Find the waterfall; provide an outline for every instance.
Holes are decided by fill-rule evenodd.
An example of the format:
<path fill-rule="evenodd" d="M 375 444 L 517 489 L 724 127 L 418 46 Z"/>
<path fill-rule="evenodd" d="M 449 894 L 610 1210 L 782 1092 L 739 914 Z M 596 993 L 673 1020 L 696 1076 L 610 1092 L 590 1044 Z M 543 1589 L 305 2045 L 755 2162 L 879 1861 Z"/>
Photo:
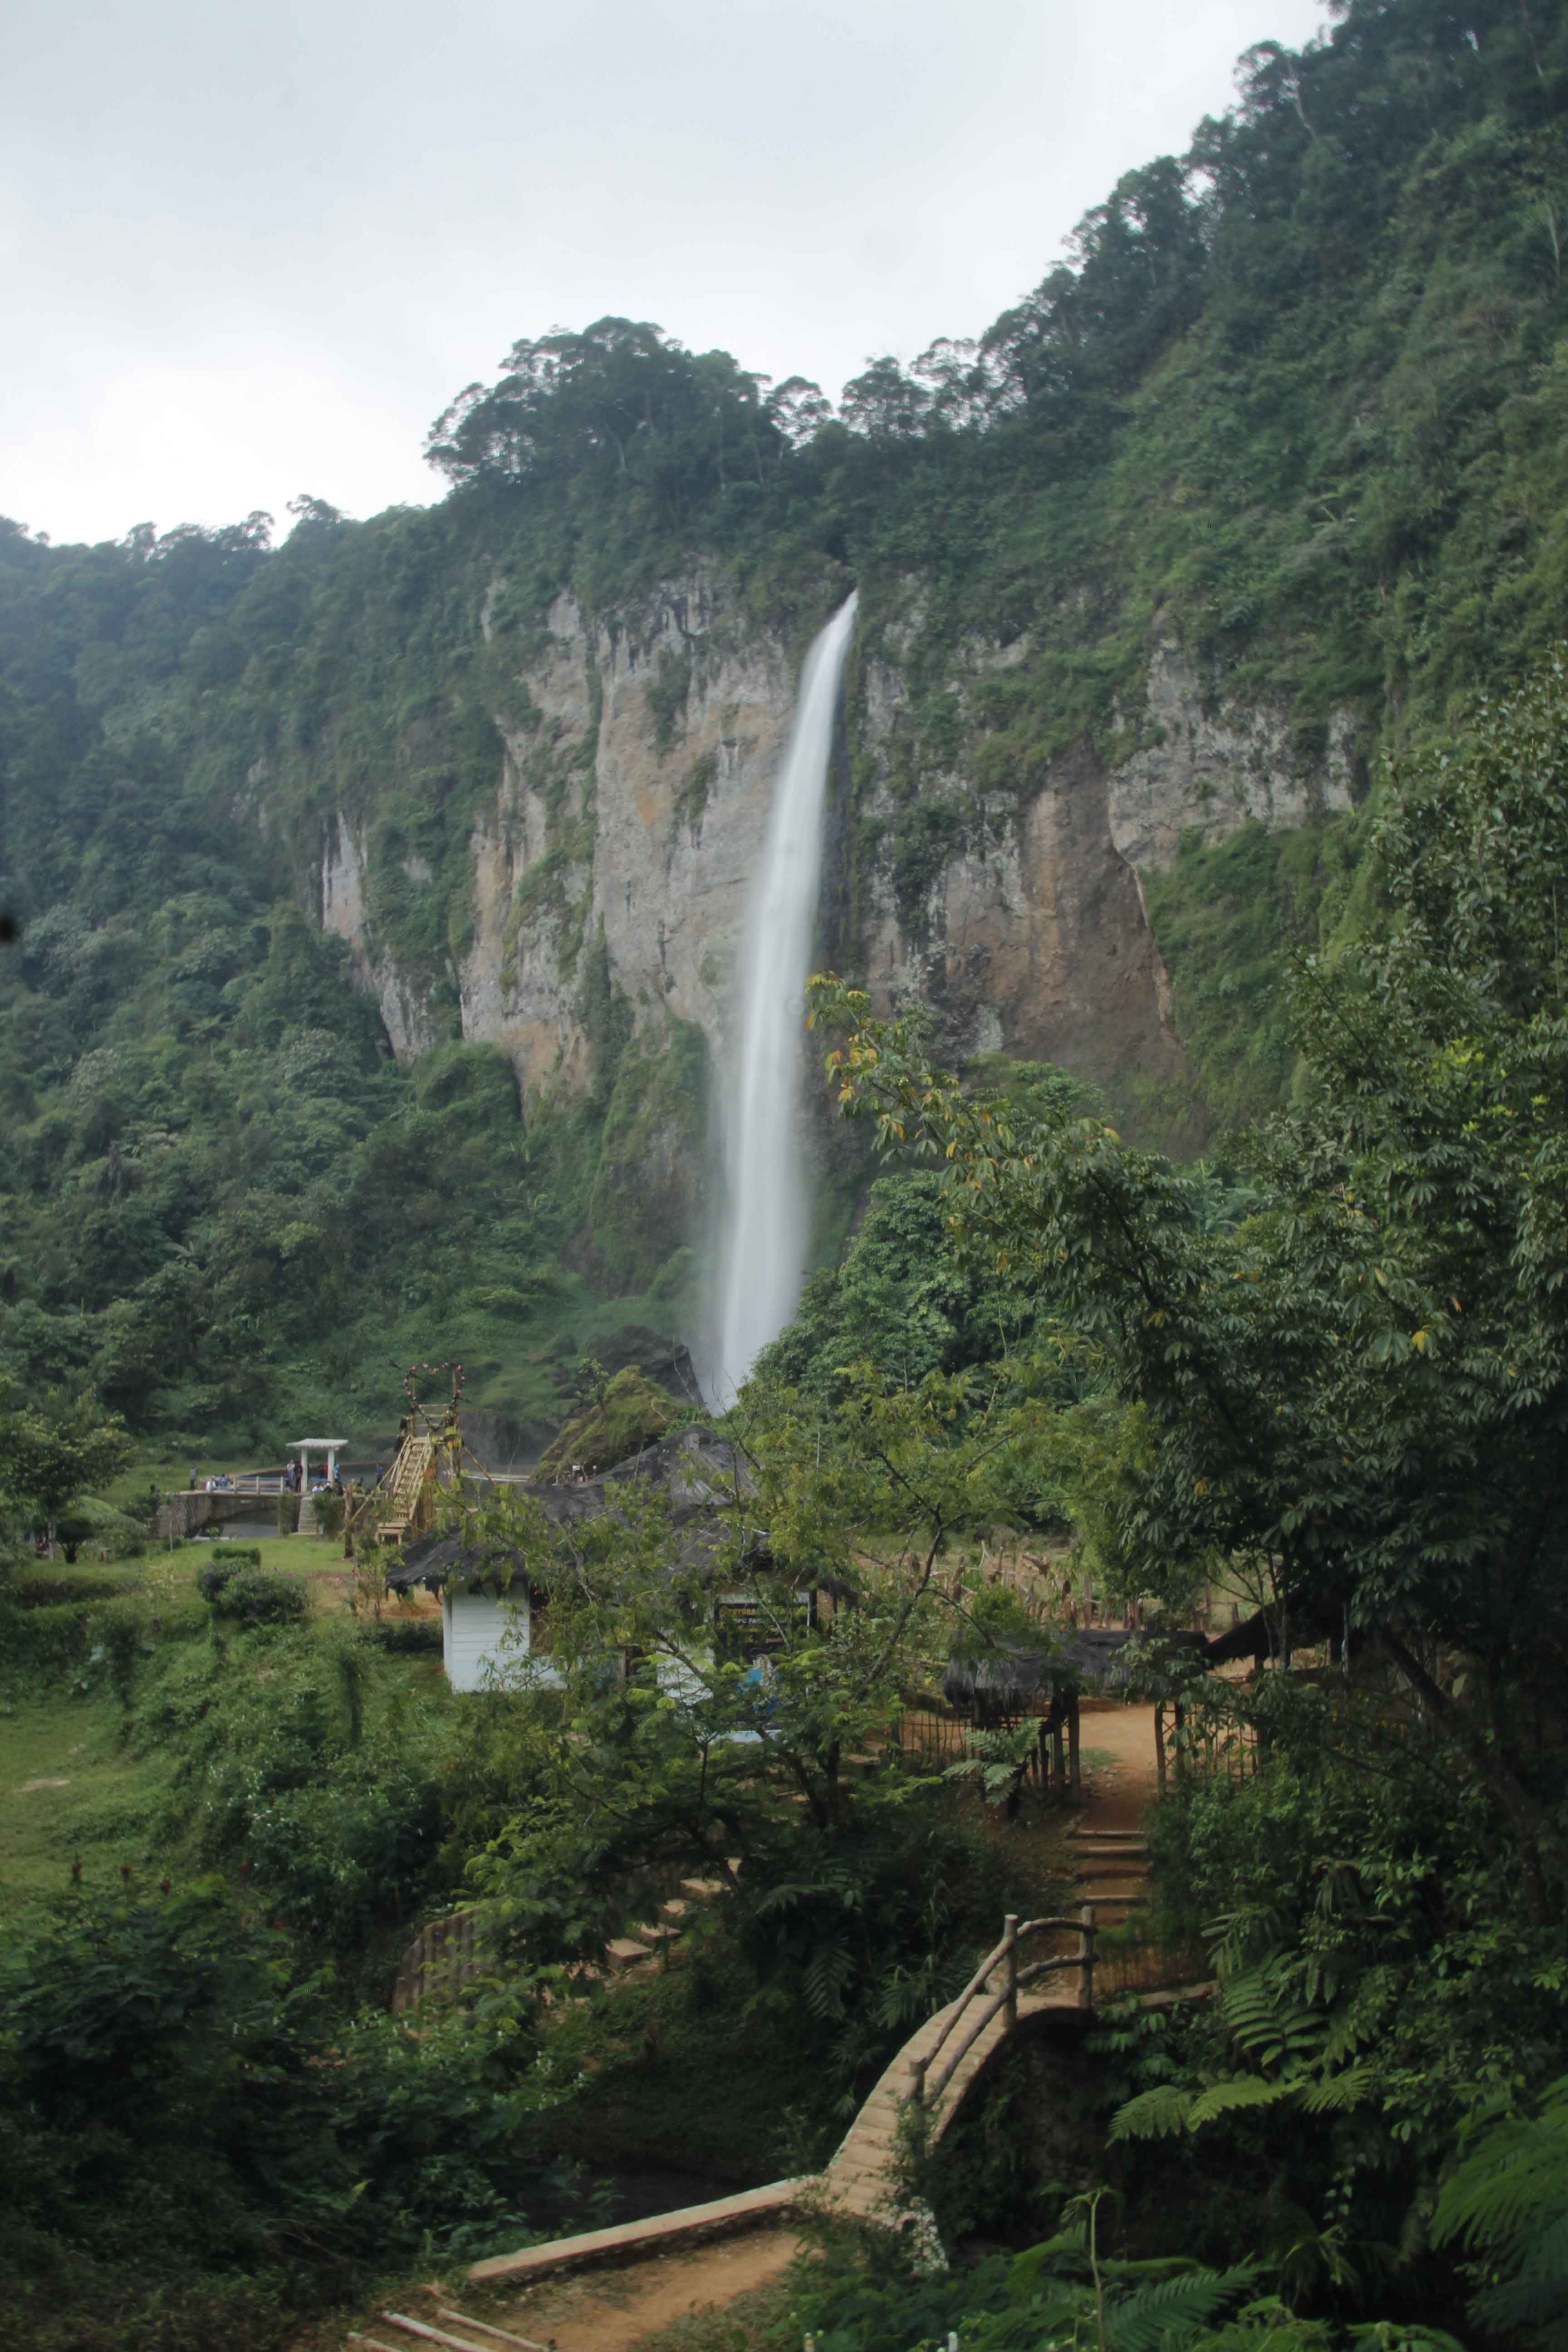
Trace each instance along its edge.
<path fill-rule="evenodd" d="M 730 1074 L 724 1124 L 727 1210 L 721 1251 L 712 1368 L 707 1383 L 710 1403 L 728 1406 L 761 1349 L 793 1318 L 799 1297 L 811 1232 L 807 1177 L 796 1127 L 804 1003 L 819 890 L 824 803 L 840 680 L 854 623 L 857 597 L 852 593 L 813 643 L 804 666 L 790 739 L 775 789 L 764 851 L 747 913 L 739 1052 Z"/>

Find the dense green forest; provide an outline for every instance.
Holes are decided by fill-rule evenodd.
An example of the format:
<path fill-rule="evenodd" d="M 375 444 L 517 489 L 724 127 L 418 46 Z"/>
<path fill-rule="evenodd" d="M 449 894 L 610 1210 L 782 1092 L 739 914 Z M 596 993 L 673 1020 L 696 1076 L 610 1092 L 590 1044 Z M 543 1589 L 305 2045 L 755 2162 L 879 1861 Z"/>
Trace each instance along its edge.
<path fill-rule="evenodd" d="M 624 320 L 518 343 L 497 383 L 469 388 L 433 429 L 430 452 L 453 486 L 438 505 L 352 524 L 307 497 L 278 548 L 268 520 L 54 550 L 9 525 L 0 538 L 0 850 L 16 942 L 5 952 L 2 1355 L 35 1388 L 90 1380 L 149 1433 L 273 1451 L 289 1418 L 383 1430 L 387 1361 L 461 1353 L 479 1396 L 534 1427 L 560 1418 L 556 1369 L 622 1319 L 669 1328 L 688 1300 L 689 1234 L 650 1223 L 633 1173 L 650 1090 L 662 1088 L 701 1150 L 702 1046 L 650 1062 L 572 894 L 595 816 L 582 777 L 540 772 L 557 830 L 528 887 L 562 899 L 567 976 L 595 1052 L 588 1096 L 523 1114 L 497 1055 L 459 1043 L 454 974 L 470 924 L 468 831 L 499 772 L 498 717 L 517 714 L 516 667 L 563 586 L 593 612 L 627 611 L 698 554 L 721 563 L 758 620 L 800 645 L 850 580 L 859 583 L 868 647 L 897 635 L 905 686 L 885 794 L 846 832 L 836 962 L 853 970 L 857 875 L 890 876 L 911 924 L 941 864 L 1027 801 L 1051 754 L 1088 735 L 1110 757 L 1139 741 L 1142 667 L 1152 626 L 1173 632 L 1217 693 L 1281 698 L 1310 760 L 1334 712 L 1351 712 L 1368 792 L 1384 747 L 1451 726 L 1475 690 L 1515 677 L 1563 626 L 1563 26 L 1500 2 L 1462 11 L 1402 0 L 1350 7 L 1318 47 L 1249 53 L 1234 111 L 1201 126 L 1189 156 L 1127 174 L 1036 291 L 970 348 L 939 342 L 910 371 L 879 360 L 832 410 L 811 385 L 764 383 Z M 1362 922 L 1362 824 L 1355 820 L 1187 852 L 1146 886 L 1205 1119 L 1256 1116 L 1289 1086 L 1282 961 Z M 371 930 L 452 1042 L 416 1070 L 393 1068 L 374 1018 L 310 923 L 324 826 L 338 807 L 363 818 Z M 960 678 L 962 647 L 977 639 L 1027 650 L 981 680 Z M 606 1316 L 604 1291 L 658 1295 Z"/>
<path fill-rule="evenodd" d="M 903 1742 L 949 1664 L 1074 1653 L 985 1559 L 986 1542 L 1047 1543 L 1146 1616 L 1124 1689 L 1182 1706 L 1171 1785 L 1153 1811 L 1148 1914 L 1118 1954 L 1205 1993 L 1171 2008 L 1104 1990 L 1075 2074 L 1010 2061 L 970 2122 L 935 2150 L 908 2131 L 897 2186 L 957 2261 L 935 2269 L 921 2239 L 826 2223 L 786 2289 L 712 2336 L 733 2352 L 793 2352 L 803 2328 L 837 2352 L 1104 2344 L 1110 2352 L 1433 2352 L 1561 2343 L 1568 2294 L 1563 1923 L 1568 1875 L 1563 1474 L 1568 1432 L 1560 879 L 1568 850 L 1568 668 L 1559 654 L 1521 690 L 1478 711 L 1460 751 L 1405 763 L 1372 836 L 1389 923 L 1293 983 L 1301 1087 L 1221 1173 L 1132 1147 L 1054 1073 L 979 1087 L 932 1064 L 920 1014 L 876 1022 L 862 992 L 823 978 L 813 1008 L 841 1107 L 894 1162 L 840 1274 L 820 1281 L 715 1438 L 746 1465 L 724 1523 L 700 1543 L 665 1486 L 626 1485 L 612 1510 L 561 1517 L 531 1488 L 454 1490 L 447 1509 L 474 1590 L 522 1573 L 548 1615 L 550 1675 L 458 1699 L 430 1654 L 435 1620 L 385 1607 L 374 1546 L 335 1578 L 224 1547 L 198 1574 L 168 1552 L 98 1582 L 11 1575 L 0 1601 L 8 1714 L 23 1758 L 100 1774 L 52 1840 L 4 1825 L 0 1869 L 34 1873 L 0 1955 L 0 2120 L 12 2188 L 0 2236 L 0 2305 L 23 2340 L 53 2347 L 274 2345 L 369 2288 L 602 2216 L 627 2169 L 679 2154 L 709 2185 L 818 2168 L 902 2039 L 961 1985 L 1002 1913 L 1055 1914 L 1079 1865 L 1012 1731 L 973 1730 L 955 1763 Z M 462 1901 L 484 1942 L 481 1973 L 406 2021 L 382 2005 L 409 1927 Z M 1271 1665 L 1237 1681 L 1163 1639 L 1207 1586 L 1259 1600 Z M 670 1889 L 689 1888 L 679 1964 L 585 1978 Z M 708 1635 L 716 1589 L 781 1626 L 767 1677 Z M 14 1495 L 39 1444 L 36 1414 L 0 1419 L 0 1460 Z M 834 1601 L 826 1622 L 802 1614 L 803 1582 Z"/>
<path fill-rule="evenodd" d="M 915 2027 L 954 1995 L 1007 1916 L 1055 1916 L 1080 1882 L 1065 1793 L 1030 1780 L 1035 1720 L 965 1725 L 943 1678 L 1043 1659 L 1053 1689 L 1089 1698 L 1077 1608 L 1135 1614 L 1118 1691 L 1181 1710 L 1131 1927 L 1106 1933 L 1100 1999 L 1072 2062 L 1007 2053 L 961 2127 L 933 2145 L 907 2115 L 891 2161 L 910 2233 L 812 2221 L 775 2293 L 680 2327 L 665 2352 L 1550 2352 L 1568 2342 L 1568 22 L 1521 1 L 1356 0 L 1299 56 L 1264 44 L 1186 156 L 1130 173 L 1076 236 L 1067 260 L 973 346 L 875 362 L 837 408 L 610 319 L 518 344 L 496 383 L 469 387 L 433 427 L 448 494 L 425 510 L 353 523 L 303 498 L 277 546 L 269 520 L 53 549 L 0 529 L 0 2325 L 39 2352 L 322 2352 L 433 2278 L 466 2298 L 466 2265 L 617 2210 L 678 2164 L 683 2194 L 811 2173 Z M 396 1363 L 463 1360 L 469 1391 L 539 1440 L 610 1453 L 697 1415 L 634 1368 L 689 1312 L 691 1237 L 658 1219 L 640 1179 L 649 1122 L 701 1136 L 707 1049 L 696 1031 L 660 1037 L 617 987 L 582 895 L 595 795 L 519 698 L 552 600 L 629 614 L 696 558 L 797 650 L 852 583 L 866 645 L 897 653 L 905 698 L 875 773 L 853 664 L 848 797 L 811 1045 L 841 1156 L 842 1244 L 731 1410 L 700 1443 L 730 1469 L 722 1517 L 627 1481 L 611 1508 L 473 1481 L 444 1494 L 450 1576 L 466 1591 L 529 1595 L 549 1676 L 515 1660 L 511 1682 L 460 1697 L 441 1673 L 439 1618 L 386 1584 L 395 1554 L 366 1542 L 202 1546 L 152 1535 L 148 1478 L 174 1448 L 276 1454 L 291 1423 L 386 1434 Z M 856 910 L 871 875 L 918 928 L 932 875 L 1006 826 L 1062 749 L 1145 741 L 1150 642 L 1173 637 L 1206 691 L 1287 710 L 1309 764 L 1347 712 L 1357 804 L 1336 821 L 1189 840 L 1145 880 L 1211 1154 L 1179 1164 L 1089 1078 L 992 1055 L 943 1066 L 940 1005 L 879 1019 L 860 983 Z M 547 897 L 589 1041 L 581 1083 L 521 1090 L 500 1048 L 460 1034 L 475 814 L 493 797 L 503 719 L 534 741 Z M 370 935 L 417 996 L 437 1042 L 396 1055 L 313 894 L 333 812 L 362 828 Z M 394 2014 L 397 1967 L 424 1923 L 472 1915 L 477 1969 Z M 716 1594 L 775 1629 L 766 1673 L 722 1633 Z M 1257 1610 L 1237 1662 L 1168 1638 Z M 683 677 L 659 672 L 655 719 L 673 730 Z M 1002 667 L 965 667 L 973 645 L 1021 646 Z"/>

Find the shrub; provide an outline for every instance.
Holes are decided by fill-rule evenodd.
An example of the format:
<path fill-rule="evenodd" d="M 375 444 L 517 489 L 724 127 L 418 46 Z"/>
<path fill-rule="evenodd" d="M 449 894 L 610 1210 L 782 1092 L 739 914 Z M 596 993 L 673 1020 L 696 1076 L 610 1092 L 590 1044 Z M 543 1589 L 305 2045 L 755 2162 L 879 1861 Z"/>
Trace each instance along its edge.
<path fill-rule="evenodd" d="M 101 1656 L 111 1685 L 122 1706 L 129 1706 L 137 1664 L 142 1650 L 142 1622 L 133 1605 L 121 1602 L 102 1611 L 96 1622 L 93 1657 Z"/>
<path fill-rule="evenodd" d="M 0 1654 L 8 1667 L 23 1670 L 57 1670 L 75 1665 L 89 1654 L 94 1613 L 89 1604 L 71 1602 L 15 1609 L 7 1603 L 0 1604 Z"/>
<path fill-rule="evenodd" d="M 203 1644 L 163 1658 L 137 1706 L 137 1745 L 163 1748 L 178 1759 L 160 1837 L 185 1841 L 205 1864 L 245 1864 L 250 1889 L 290 1931 L 353 1963 L 363 1959 L 373 1938 L 395 1928 L 404 1942 L 408 1919 L 450 1897 L 453 1874 L 443 1860 L 443 1748 L 427 1702 L 412 1703 L 407 1670 L 343 1620 L 329 1618 L 306 1625 L 245 1626 L 223 1647 Z"/>
<path fill-rule="evenodd" d="M 443 1630 L 441 1619 L 432 1614 L 421 1614 L 405 1619 L 390 1619 L 372 1622 L 365 1629 L 368 1635 L 384 1651 L 395 1654 L 440 1654 L 443 1647 Z"/>
<path fill-rule="evenodd" d="M 258 1624 L 284 1624 L 303 1619 L 308 1612 L 309 1600 L 305 1587 L 284 1573 L 247 1565 L 219 1578 L 212 1590 L 206 1589 L 216 1562 L 205 1570 L 200 1580 L 216 1614 Z"/>
<path fill-rule="evenodd" d="M 298 1496 L 283 1492 L 277 1496 L 277 1525 L 279 1535 L 290 1535 L 297 1531 L 300 1513 L 300 1499 Z"/>
<path fill-rule="evenodd" d="M 113 1600 L 119 1596 L 122 1588 L 114 1581 L 80 1576 L 32 1577 L 9 1580 L 0 1587 L 0 1600 L 6 1608 L 31 1610 Z"/>
<path fill-rule="evenodd" d="M 297 1979 L 284 1937 L 258 1931 L 210 1884 L 163 1901 L 69 1896 L 50 1916 L 16 1930 L 0 1951 L 0 2132 L 9 2186 L 0 2225 L 0 2311 L 7 2341 L 41 2342 L 38 2284 L 47 2283 L 49 2317 L 64 2319 L 49 2344 L 192 2351 L 198 2345 L 274 2346 L 295 2329 L 264 2321 L 252 2298 L 293 2315 L 342 2294 L 361 2266 L 384 2265 L 386 2244 L 428 2233 L 437 2244 L 526 2238 L 526 2210 L 547 2184 L 531 2119 L 561 2095 L 530 2068 L 533 2045 L 435 2025 L 416 2034 L 387 2017 L 330 2011 L 323 1979 Z M 223 2310 L 200 2316 L 210 2296 Z"/>
<path fill-rule="evenodd" d="M 345 1509 L 344 1497 L 330 1491 L 325 1491 L 311 1497 L 311 1505 L 318 1530 L 324 1537 L 334 1538 L 342 1532 Z"/>
<path fill-rule="evenodd" d="M 243 1568 L 257 1570 L 261 1569 L 261 1554 L 258 1547 L 226 1546 L 223 1550 L 214 1550 L 196 1579 L 198 1589 L 205 1599 L 216 1605 L 236 1573 Z"/>

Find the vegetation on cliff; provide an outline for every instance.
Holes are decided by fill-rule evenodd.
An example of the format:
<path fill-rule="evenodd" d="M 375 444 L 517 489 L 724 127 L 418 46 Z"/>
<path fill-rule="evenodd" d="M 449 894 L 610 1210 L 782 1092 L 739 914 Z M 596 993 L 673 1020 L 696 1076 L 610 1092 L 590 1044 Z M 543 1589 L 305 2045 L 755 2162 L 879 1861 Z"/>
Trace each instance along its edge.
<path fill-rule="evenodd" d="M 1521 693 L 1483 705 L 1460 751 L 1404 761 L 1370 841 L 1387 925 L 1295 980 L 1298 1092 L 1225 1170 L 1184 1171 L 1128 1143 L 1052 1073 L 967 1087 L 932 1064 L 919 1019 L 875 1023 L 858 992 L 817 984 L 837 1093 L 895 1161 L 847 1257 L 706 1446 L 725 1510 L 695 1525 L 682 1496 L 628 1480 L 613 1514 L 559 1518 L 526 1490 L 458 1496 L 457 1530 L 498 1577 L 525 1559 L 552 1673 L 468 1702 L 445 1689 L 413 1615 L 376 1615 L 374 1572 L 277 1622 L 237 1623 L 171 1561 L 76 1605 L 19 1591 L 5 1631 L 12 1704 L 79 1708 L 79 1731 L 142 1774 L 136 1808 L 84 1808 L 51 1862 L 54 1900 L 22 1914 L 0 1957 L 0 2123 L 17 2189 L 0 2235 L 0 2295 L 45 2345 L 269 2345 L 398 2249 L 450 2263 L 595 2206 L 561 2152 L 637 2164 L 669 2139 L 752 2177 L 818 2163 L 910 2025 L 963 1981 L 1004 1906 L 1050 1911 L 1066 1857 L 984 1814 L 984 1782 L 928 1769 L 891 1736 L 943 1668 L 1041 1635 L 1021 1598 L 991 1588 L 973 1555 L 995 1529 L 1072 1534 L 1130 1596 L 1179 1612 L 1200 1576 L 1259 1591 L 1276 1669 L 1237 1685 L 1148 1644 L 1135 1671 L 1184 1706 L 1184 1745 L 1154 1829 L 1155 1950 L 1206 1949 L 1212 2002 L 1100 2008 L 1086 2072 L 1050 2118 L 1022 2056 L 969 2133 L 902 2159 L 948 2242 L 990 2241 L 978 2267 L 932 2277 L 899 2247 L 826 2251 L 760 2351 L 813 2333 L 847 2352 L 1096 2341 L 1121 2352 L 1340 2352 L 1357 2345 L 1551 2347 L 1565 2311 L 1563 1952 L 1568 1865 L 1562 1475 L 1568 1401 L 1563 1204 L 1568 1038 L 1556 897 L 1568 850 L 1568 656 L 1554 656 Z M 476 1906 L 485 1959 L 460 2029 L 409 2032 L 374 2005 L 411 1926 L 462 1899 Z M 679 1890 L 683 1965 L 563 2000 L 624 1932 Z"/>
<path fill-rule="evenodd" d="M 1202 2215 L 1251 2202 L 1247 2235 L 1298 2306 L 1350 2310 L 1394 2296 L 1408 2320 L 1446 2321 L 1455 2293 L 1452 2247 L 1468 2231 L 1476 2326 L 1553 2342 L 1568 2299 L 1560 2092 L 1568 1824 L 1562 1701 L 1568 1668 L 1560 1493 L 1568 1396 L 1562 1274 L 1565 1023 L 1555 898 L 1568 847 L 1568 668 L 1560 654 L 1511 701 L 1482 709 L 1461 756 L 1406 762 L 1373 835 L 1391 928 L 1329 965 L 1304 963 L 1292 993 L 1303 1087 L 1250 1146 L 1240 1213 L 1215 1218 L 1205 1183 L 1126 1146 L 1098 1118 L 1035 1118 L 933 1068 L 913 1024 L 870 1021 L 863 995 L 818 982 L 818 1012 L 850 1027 L 829 1058 L 847 1109 L 875 1118 L 884 1145 L 933 1155 L 958 1255 L 1000 1273 L 1093 1345 L 1100 1378 L 1141 1436 L 1099 1499 L 1139 1588 L 1157 1595 L 1205 1563 L 1252 1564 L 1279 1664 L 1309 1637 L 1340 1654 L 1340 1671 L 1237 1689 L 1197 1674 L 1176 1675 L 1199 1760 L 1158 1816 L 1159 1882 L 1173 1933 L 1208 1940 L 1220 1998 L 1181 2027 L 1109 2040 L 1126 2093 L 1110 2139 L 1131 2147 L 1128 2193 L 1167 2201 L 1173 2247 L 1217 2254 Z M 1184 2180 L 1150 2147 L 1184 2142 Z"/>
<path fill-rule="evenodd" d="M 858 886 L 880 869 L 918 935 L 931 883 L 960 846 L 1001 835 L 1058 753 L 1088 736 L 1104 761 L 1154 744 L 1142 689 L 1152 632 L 1181 643 L 1210 697 L 1283 708 L 1303 773 L 1342 722 L 1369 784 L 1380 746 L 1448 726 L 1468 694 L 1511 677 L 1563 624 L 1561 370 L 1563 26 L 1492 0 L 1459 17 L 1427 0 L 1352 0 L 1320 45 L 1249 52 L 1235 110 L 1201 126 L 1188 157 L 1131 172 L 1079 228 L 1067 259 L 971 349 L 939 342 L 910 370 L 879 359 L 847 388 L 838 414 L 798 380 L 775 387 L 625 320 L 518 343 L 498 382 L 464 392 L 431 435 L 452 493 L 431 509 L 351 523 L 308 498 L 276 551 L 267 518 L 77 550 L 0 532 L 0 749 L 6 903 L 25 931 L 3 974 L 4 1360 L 35 1388 L 92 1379 L 144 1427 L 275 1443 L 283 1410 L 367 1425 L 374 1363 L 459 1349 L 490 1402 L 526 1423 L 552 1417 L 552 1362 L 603 1327 L 575 1265 L 603 1290 L 676 1292 L 705 1129 L 702 1044 L 626 1003 L 589 927 L 595 721 L 569 740 L 531 701 L 524 678 L 554 599 L 624 617 L 699 559 L 720 567 L 747 623 L 801 643 L 851 578 L 862 589 L 863 649 L 895 662 L 905 696 L 875 762 L 858 714 L 837 960 L 852 969 Z M 1281 961 L 1365 919 L 1361 821 L 1185 850 L 1147 887 L 1205 1118 L 1256 1116 L 1289 1081 Z M 521 885 L 591 1047 L 586 1106 L 540 1107 L 525 1130 L 493 1056 L 397 1072 L 374 1014 L 309 921 L 340 820 L 353 833 L 370 960 L 398 976 L 416 1039 L 457 1038 L 458 968 L 472 935 L 471 827 L 496 793 L 505 736 L 546 810 L 550 838 Z M 677 740 L 690 677 L 677 660 L 659 671 L 654 723 Z M 1192 1108 L 1150 1101 L 1145 1126 Z"/>

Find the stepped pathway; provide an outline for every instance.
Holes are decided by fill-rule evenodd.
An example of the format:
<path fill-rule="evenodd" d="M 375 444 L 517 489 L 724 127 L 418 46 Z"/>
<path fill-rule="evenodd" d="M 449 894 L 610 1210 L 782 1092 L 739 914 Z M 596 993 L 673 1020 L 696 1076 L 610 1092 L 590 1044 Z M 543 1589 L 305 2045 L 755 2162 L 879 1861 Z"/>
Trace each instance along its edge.
<path fill-rule="evenodd" d="M 1142 1895 L 1146 1876 L 1146 1849 L 1137 1825 L 1155 1789 L 1152 1707 L 1119 1707 L 1083 1713 L 1089 1791 L 1070 1837 L 1080 1869 L 1078 1891 L 1068 1909 L 1092 1905 L 1098 1925 L 1121 1926 Z M 902 2107 L 911 2093 L 911 2063 L 929 2060 L 961 2005 L 954 2002 L 927 2020 L 896 2055 L 872 2091 L 823 2177 L 826 2198 L 848 2216 L 897 2221 L 889 2168 L 897 2147 Z M 939 2141 L 956 2117 L 970 2089 L 986 2070 L 1014 2030 L 1003 2011 L 985 2026 L 958 2064 L 944 2093 L 931 2111 L 927 2138 Z M 1018 2025 L 1048 2015 L 1082 2016 L 1078 1972 L 1068 1969 L 1047 1979 L 1048 1990 L 1019 1992 Z M 1070 1937 L 1057 1937 L 1051 1948 L 1058 1953 L 1071 1949 Z"/>
<path fill-rule="evenodd" d="M 422 2314 L 380 2324 L 353 2340 L 399 2352 L 436 2341 L 473 2352 L 549 2340 L 562 2352 L 622 2352 L 649 2332 L 699 2308 L 721 2306 L 782 2273 L 798 2242 L 789 2224 L 803 2202 L 826 2200 L 847 2216 L 898 2225 L 913 2218 L 898 2212 L 891 2172 L 901 2105 L 911 2091 L 910 2060 L 929 2056 L 952 2008 L 924 2021 L 883 2074 L 822 2177 L 782 2181 L 736 2196 L 529 2249 L 470 2266 L 471 2285 L 516 2298 L 487 2323 Z M 1142 1894 L 1146 1865 L 1139 1823 L 1156 1790 L 1152 1708 L 1086 1706 L 1083 1719 L 1087 1799 L 1069 1834 L 1079 1876 L 1069 1911 L 1088 1904 L 1107 1928 L 1123 1922 Z M 693 1880 L 608 1957 L 612 1972 L 637 1973 L 658 1967 L 695 1906 L 725 1892 L 724 1880 Z M 1009 2034 L 1005 2011 L 984 2027 L 931 2112 L 930 2137 L 940 2138 Z M 1081 2019 L 1079 1971 L 1069 1969 L 1046 1980 L 1048 1990 L 1018 1993 L 1019 2023 L 1046 2014 Z M 1073 1950 L 1071 1933 L 1056 1939 L 1058 1950 Z M 1185 1997 L 1155 1992 L 1154 2001 Z"/>

